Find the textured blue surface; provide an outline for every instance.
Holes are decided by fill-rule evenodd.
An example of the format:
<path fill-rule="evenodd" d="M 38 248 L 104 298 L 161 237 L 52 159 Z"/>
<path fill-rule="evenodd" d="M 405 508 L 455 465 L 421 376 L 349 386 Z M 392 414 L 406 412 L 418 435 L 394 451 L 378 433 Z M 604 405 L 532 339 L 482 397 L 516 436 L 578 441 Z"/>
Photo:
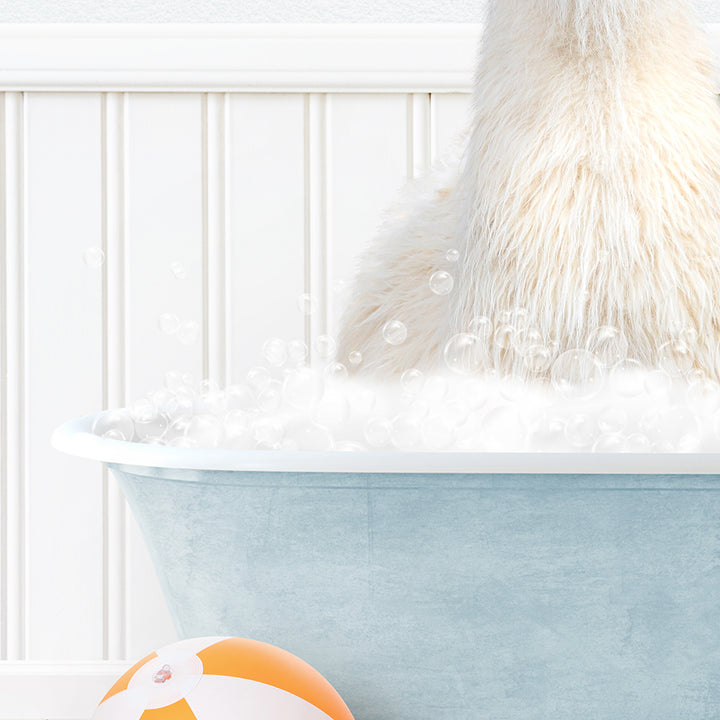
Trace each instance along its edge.
<path fill-rule="evenodd" d="M 112 466 L 146 536 L 178 628 L 182 636 L 233 634 L 275 643 L 309 661 L 334 684 L 358 720 L 700 720 L 720 718 L 720 478 L 713 476 L 392 475 L 202 472 Z"/>

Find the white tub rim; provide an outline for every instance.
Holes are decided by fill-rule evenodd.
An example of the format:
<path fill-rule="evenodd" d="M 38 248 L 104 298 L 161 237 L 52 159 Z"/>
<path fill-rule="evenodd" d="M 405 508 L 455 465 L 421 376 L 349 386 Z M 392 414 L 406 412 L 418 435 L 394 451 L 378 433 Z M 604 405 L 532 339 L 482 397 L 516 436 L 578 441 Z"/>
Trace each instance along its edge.
<path fill-rule="evenodd" d="M 591 453 L 569 452 L 562 453 L 522 452 L 513 453 L 376 451 L 350 452 L 332 451 L 253 450 L 181 448 L 120 441 L 100 437 L 92 433 L 93 422 L 100 413 L 92 413 L 67 422 L 54 431 L 51 442 L 55 449 L 74 456 L 122 465 L 194 470 L 267 472 L 421 474 L 574 474 L 701 475 L 720 475 L 720 453 Z"/>

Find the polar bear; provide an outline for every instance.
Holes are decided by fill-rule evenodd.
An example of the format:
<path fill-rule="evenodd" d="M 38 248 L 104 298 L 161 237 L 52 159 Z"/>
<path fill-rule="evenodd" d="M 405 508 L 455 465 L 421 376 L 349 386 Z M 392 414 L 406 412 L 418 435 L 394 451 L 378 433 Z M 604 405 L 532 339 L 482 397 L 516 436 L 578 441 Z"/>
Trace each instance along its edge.
<path fill-rule="evenodd" d="M 381 375 L 441 365 L 445 342 L 458 332 L 472 332 L 476 317 L 511 323 L 520 307 L 525 331 L 529 327 L 553 357 L 572 348 L 586 348 L 590 334 L 599 327 L 615 328 L 626 338 L 629 356 L 650 367 L 658 362 L 658 348 L 669 341 L 685 344 L 694 365 L 716 380 L 720 375 L 720 113 L 711 54 L 689 0 L 488 0 L 486 28 L 476 69 L 471 126 L 454 157 L 408 188 L 362 259 L 338 337 L 338 358 L 342 363 L 353 350 L 363 354 L 358 369 Z M 448 295 L 433 294 L 428 277 L 437 270 L 450 271 L 456 283 Z M 395 319 L 407 325 L 406 341 L 392 345 L 383 338 L 382 327 Z M 459 261 L 450 265 L 446 252 L 459 250 Z"/>

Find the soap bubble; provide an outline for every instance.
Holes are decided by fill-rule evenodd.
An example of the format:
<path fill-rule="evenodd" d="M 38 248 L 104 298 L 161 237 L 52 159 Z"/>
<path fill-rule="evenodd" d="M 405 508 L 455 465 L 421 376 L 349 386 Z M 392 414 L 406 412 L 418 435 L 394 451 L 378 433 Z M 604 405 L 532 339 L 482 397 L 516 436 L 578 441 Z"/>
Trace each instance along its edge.
<path fill-rule="evenodd" d="M 220 388 L 219 384 L 216 380 L 209 378 L 205 378 L 199 383 L 198 390 L 201 396 L 213 395 L 220 392 Z"/>
<path fill-rule="evenodd" d="M 632 453 L 646 453 L 652 451 L 652 444 L 649 438 L 645 435 L 641 433 L 633 433 L 626 438 L 621 452 Z"/>
<path fill-rule="evenodd" d="M 383 339 L 389 344 L 395 346 L 404 343 L 407 338 L 407 328 L 404 323 L 398 320 L 392 320 L 385 324 L 382 330 Z"/>
<path fill-rule="evenodd" d="M 376 448 L 386 447 L 390 445 L 391 441 L 392 427 L 392 423 L 387 418 L 381 417 L 372 417 L 365 423 L 364 434 L 365 439 L 370 446 Z"/>
<path fill-rule="evenodd" d="M 318 300 L 314 295 L 306 293 L 298 295 L 297 303 L 298 310 L 304 315 L 308 316 L 317 310 Z"/>
<path fill-rule="evenodd" d="M 480 350 L 483 348 L 477 336 L 465 333 L 459 333 L 450 338 L 445 346 L 443 354 L 446 366 L 454 373 L 461 375 L 469 375 L 476 371 L 480 368 L 481 360 Z"/>
<path fill-rule="evenodd" d="M 584 413 L 575 415 L 569 419 L 565 425 L 564 434 L 566 439 L 571 446 L 578 449 L 586 448 L 591 446 L 595 440 L 597 435 L 596 427 L 594 418 L 587 414 Z"/>
<path fill-rule="evenodd" d="M 494 408 L 485 415 L 483 421 L 482 444 L 484 449 L 491 452 L 507 452 L 520 451 L 524 449 L 527 441 L 527 426 L 517 406 L 502 405 Z"/>
<path fill-rule="evenodd" d="M 592 451 L 596 453 L 618 453 L 623 451 L 625 446 L 625 442 L 622 435 L 615 433 L 607 433 L 599 436 L 592 447 Z"/>
<path fill-rule="evenodd" d="M 377 393 L 369 387 L 353 384 L 348 388 L 348 399 L 353 413 L 361 415 L 367 415 L 373 411 L 377 404 Z"/>
<path fill-rule="evenodd" d="M 445 271 L 436 271 L 430 276 L 429 283 L 430 288 L 433 293 L 440 296 L 447 295 L 452 291 L 454 284 L 454 280 L 453 276 Z"/>
<path fill-rule="evenodd" d="M 90 268 L 96 269 L 101 267 L 103 265 L 105 258 L 105 252 L 99 247 L 89 247 L 84 251 L 83 258 L 86 265 Z"/>
<path fill-rule="evenodd" d="M 268 413 L 277 412 L 280 408 L 282 404 L 282 386 L 280 382 L 274 380 L 269 383 L 258 393 L 257 400 L 258 408 L 263 412 Z"/>
<path fill-rule="evenodd" d="M 347 420 L 350 414 L 350 408 L 347 396 L 342 391 L 333 391 L 325 393 L 315 406 L 313 412 L 313 420 L 320 425 L 329 429 L 338 426 Z"/>
<path fill-rule="evenodd" d="M 200 414 L 192 417 L 187 425 L 185 432 L 185 437 L 192 440 L 199 447 L 215 448 L 219 445 L 224 435 L 224 429 L 222 421 L 216 416 L 209 414 Z"/>
<path fill-rule="evenodd" d="M 337 362 L 332 362 L 325 367 L 324 374 L 327 379 L 331 381 L 340 381 L 346 379 L 348 376 L 348 369 L 343 363 Z"/>
<path fill-rule="evenodd" d="M 628 425 L 629 421 L 628 414 L 624 408 L 615 406 L 608 406 L 601 411 L 598 417 L 598 426 L 600 431 L 605 434 L 617 434 L 623 432 Z"/>
<path fill-rule="evenodd" d="M 271 338 L 264 343 L 263 348 L 263 357 L 268 364 L 274 367 L 280 367 L 285 364 L 288 356 L 287 346 L 284 340 L 277 338 Z"/>
<path fill-rule="evenodd" d="M 478 337 L 479 341 L 486 341 L 493 336 L 493 324 L 491 320 L 484 316 L 477 316 L 472 319 L 468 328 L 468 332 Z"/>
<path fill-rule="evenodd" d="M 410 411 L 406 411 L 395 416 L 392 421 L 391 438 L 392 443 L 398 450 L 408 450 L 416 448 L 419 444 L 421 439 L 420 418 L 416 412 Z"/>
<path fill-rule="evenodd" d="M 534 348 L 543 346 L 543 339 L 539 331 L 533 328 L 529 327 L 516 331 L 511 338 L 512 345 L 514 350 L 523 357 L 527 354 Z"/>
<path fill-rule="evenodd" d="M 691 452 L 696 451 L 700 443 L 701 431 L 697 416 L 691 409 L 680 405 L 663 407 L 658 416 L 658 420 L 655 430 L 660 452 Z"/>
<path fill-rule="evenodd" d="M 189 321 L 182 323 L 177 332 L 177 337 L 182 344 L 191 345 L 198 342 L 200 335 L 200 325 L 194 321 Z"/>
<path fill-rule="evenodd" d="M 526 329 L 530 323 L 530 318 L 529 313 L 525 308 L 518 307 L 500 313 L 499 322 L 500 325 L 507 325 L 512 327 L 516 330 Z"/>
<path fill-rule="evenodd" d="M 694 359 L 691 347 L 683 340 L 677 338 L 665 343 L 658 350 L 660 367 L 672 377 L 677 377 L 682 376 L 689 372 L 692 368 L 694 363 Z"/>
<path fill-rule="evenodd" d="M 296 409 L 305 410 L 309 408 L 322 394 L 324 390 L 324 384 L 322 379 L 317 372 L 309 368 L 301 368 L 286 377 L 283 384 L 283 396 L 285 401 L 292 407 Z"/>
<path fill-rule="evenodd" d="M 444 450 L 448 448 L 452 445 L 454 438 L 454 425 L 445 417 L 441 415 L 433 415 L 423 419 L 421 427 L 421 435 L 424 447 L 434 450 Z"/>
<path fill-rule="evenodd" d="M 335 451 L 344 452 L 359 452 L 367 450 L 362 444 L 352 441 L 340 441 L 335 444 L 334 449 Z"/>
<path fill-rule="evenodd" d="M 703 377 L 690 384 L 686 391 L 686 398 L 687 402 L 695 411 L 704 415 L 712 415 L 720 406 L 720 385 L 716 382 L 705 377 Z"/>
<path fill-rule="evenodd" d="M 242 437 L 248 434 L 250 427 L 250 416 L 246 411 L 238 409 L 233 409 L 226 412 L 224 419 L 225 436 L 231 439 Z"/>
<path fill-rule="evenodd" d="M 353 351 L 348 354 L 348 359 L 351 365 L 356 366 L 361 365 L 363 358 L 362 353 L 358 351 Z"/>
<path fill-rule="evenodd" d="M 279 417 L 261 417 L 253 419 L 251 426 L 251 432 L 258 449 L 279 449 L 279 445 L 284 436 L 285 428 L 284 424 Z"/>
<path fill-rule="evenodd" d="M 523 353 L 523 363 L 528 372 L 535 375 L 545 373 L 550 366 L 552 361 L 552 357 L 550 349 L 541 343 L 536 345 L 532 345 L 526 348 Z"/>
<path fill-rule="evenodd" d="M 131 441 L 134 434 L 134 422 L 128 410 L 122 409 L 112 409 L 103 412 L 95 418 L 92 428 L 92 432 L 99 436 L 118 440 Z"/>
<path fill-rule="evenodd" d="M 227 400 L 228 409 L 250 409 L 254 403 L 254 393 L 247 385 L 241 384 L 233 384 L 226 388 L 225 393 Z"/>
<path fill-rule="evenodd" d="M 318 451 L 330 450 L 333 446 L 333 440 L 332 435 L 328 429 L 317 423 L 307 420 L 294 420 L 289 423 L 285 431 L 286 438 L 294 443 L 299 450 Z"/>
<path fill-rule="evenodd" d="M 170 370 L 165 373 L 164 378 L 164 386 L 172 392 L 176 392 L 185 385 L 184 374 L 178 371 Z"/>
<path fill-rule="evenodd" d="M 420 393 L 424 384 L 424 374 L 419 370 L 415 368 L 410 368 L 401 374 L 400 382 L 402 387 L 405 392 L 411 395 L 416 395 Z"/>
<path fill-rule="evenodd" d="M 551 381 L 553 386 L 560 395 L 566 399 L 579 400 L 587 400 L 599 392 L 603 383 L 603 374 L 602 365 L 593 354 L 586 350 L 572 349 L 561 354 L 552 365 L 551 374 Z"/>
<path fill-rule="evenodd" d="M 183 264 L 179 261 L 173 261 L 170 265 L 170 269 L 175 278 L 179 280 L 185 280 L 187 277 L 187 273 L 185 268 Z"/>
<path fill-rule="evenodd" d="M 585 349 L 596 356 L 600 362 L 609 368 L 615 365 L 627 357 L 628 349 L 628 341 L 624 334 L 616 328 L 611 326 L 602 326 L 595 329 L 588 337 L 586 342 Z"/>
<path fill-rule="evenodd" d="M 148 423 L 158 415 L 158 409 L 153 401 L 148 398 L 141 398 L 132 402 L 130 406 L 130 414 L 134 422 Z"/>
<path fill-rule="evenodd" d="M 142 441 L 158 440 L 166 430 L 168 423 L 167 419 L 162 415 L 157 414 L 144 420 L 135 419 L 134 425 L 135 435 Z"/>
<path fill-rule="evenodd" d="M 624 397 L 634 397 L 639 395 L 643 392 L 644 386 L 645 372 L 642 366 L 637 360 L 626 358 L 616 363 L 611 370 L 610 378 L 612 387 L 616 393 Z"/>
<path fill-rule="evenodd" d="M 444 399 L 448 394 L 449 386 L 447 379 L 440 375 L 431 375 L 425 380 L 420 395 L 422 399 L 431 403 L 438 403 Z"/>
<path fill-rule="evenodd" d="M 672 385 L 672 378 L 669 373 L 662 369 L 654 370 L 646 374 L 644 380 L 644 389 L 651 395 L 659 395 L 667 393 L 670 389 Z"/>
<path fill-rule="evenodd" d="M 288 359 L 293 363 L 297 365 L 304 364 L 308 356 L 308 349 L 306 344 L 300 340 L 291 340 L 287 345 L 287 351 Z"/>
<path fill-rule="evenodd" d="M 459 250 L 455 249 L 449 249 L 446 254 L 446 260 L 449 262 L 454 263 L 458 261 L 460 255 Z"/>
<path fill-rule="evenodd" d="M 512 347 L 516 331 L 515 326 L 505 324 L 497 327 L 493 337 L 496 348 L 503 350 L 507 350 Z"/>
<path fill-rule="evenodd" d="M 181 326 L 181 322 L 178 316 L 172 313 L 165 313 L 160 316 L 158 322 L 159 329 L 165 334 L 172 335 L 178 332 Z"/>
<path fill-rule="evenodd" d="M 324 334 L 318 336 L 315 341 L 314 346 L 318 356 L 320 359 L 327 360 L 334 356 L 336 349 L 336 342 L 331 336 Z"/>
<path fill-rule="evenodd" d="M 269 385 L 272 380 L 272 376 L 268 369 L 262 366 L 255 366 L 248 371 L 246 377 L 249 386 L 255 390 L 260 391 Z"/>

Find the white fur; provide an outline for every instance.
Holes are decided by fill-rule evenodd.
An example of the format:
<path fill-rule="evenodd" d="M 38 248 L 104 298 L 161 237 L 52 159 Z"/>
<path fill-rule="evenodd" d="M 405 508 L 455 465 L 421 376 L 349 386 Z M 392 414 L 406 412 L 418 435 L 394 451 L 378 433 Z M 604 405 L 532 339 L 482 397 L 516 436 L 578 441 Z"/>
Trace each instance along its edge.
<path fill-rule="evenodd" d="M 657 347 L 688 328 L 697 365 L 714 378 L 719 376 L 720 298 L 720 115 L 709 52 L 686 0 L 491 0 L 475 78 L 473 120 L 460 156 L 410 187 L 361 262 L 353 294 L 342 324 L 338 357 L 343 362 L 354 349 L 363 353 L 362 369 L 383 373 L 442 364 L 442 346 L 452 334 L 468 329 L 474 316 L 497 318 L 505 311 L 522 306 L 545 341 L 555 341 L 555 353 L 585 345 L 589 331 L 606 324 L 622 329 L 629 343 L 629 355 L 650 366 L 657 361 Z M 455 288 L 449 296 L 435 296 L 427 286 L 430 273 L 443 268 L 455 274 Z M 390 346 L 382 338 L 382 325 L 395 318 L 408 325 L 407 342 Z M 451 246 L 460 250 L 460 262 L 453 268 L 443 259 Z"/>

